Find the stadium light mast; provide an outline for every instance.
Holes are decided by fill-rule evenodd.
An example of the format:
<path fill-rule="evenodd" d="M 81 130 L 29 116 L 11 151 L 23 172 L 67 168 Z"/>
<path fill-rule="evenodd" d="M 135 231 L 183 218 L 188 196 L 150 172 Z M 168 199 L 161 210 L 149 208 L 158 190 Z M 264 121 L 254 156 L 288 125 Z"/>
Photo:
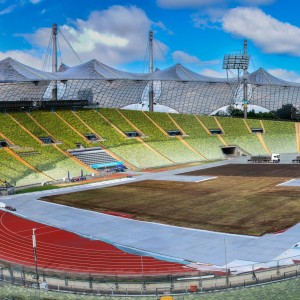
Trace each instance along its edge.
<path fill-rule="evenodd" d="M 250 58 L 250 57 L 247 52 L 247 41 L 245 38 L 244 42 L 244 46 L 243 53 L 241 54 L 225 54 L 223 61 L 223 69 L 226 69 L 227 75 L 227 79 L 228 77 L 228 71 L 235 70 L 237 70 L 237 77 L 239 86 L 241 86 L 242 84 L 243 90 L 243 99 L 244 117 L 246 120 L 247 116 L 247 110 L 249 102 L 248 97 L 248 69 Z M 243 75 L 241 80 L 240 73 L 243 72 Z"/>
<path fill-rule="evenodd" d="M 244 115 L 244 119 L 247 119 L 247 111 L 249 102 L 248 99 L 248 84 L 247 86 L 248 80 L 248 65 L 247 65 L 244 71 L 243 84 L 243 101 Z M 247 43 L 248 45 L 246 38 L 244 41 L 244 51 L 243 53 L 244 57 L 247 57 Z"/>
<path fill-rule="evenodd" d="M 149 32 L 149 72 L 150 74 L 153 73 L 153 32 L 151 29 Z M 153 111 L 154 97 L 153 80 L 150 80 L 149 89 L 149 111 Z"/>
<path fill-rule="evenodd" d="M 57 24 L 53 23 L 52 26 L 52 43 L 53 47 L 52 58 L 52 73 L 56 73 L 57 71 Z M 53 86 L 52 93 L 52 100 L 55 101 L 57 100 L 57 82 L 55 81 Z"/>

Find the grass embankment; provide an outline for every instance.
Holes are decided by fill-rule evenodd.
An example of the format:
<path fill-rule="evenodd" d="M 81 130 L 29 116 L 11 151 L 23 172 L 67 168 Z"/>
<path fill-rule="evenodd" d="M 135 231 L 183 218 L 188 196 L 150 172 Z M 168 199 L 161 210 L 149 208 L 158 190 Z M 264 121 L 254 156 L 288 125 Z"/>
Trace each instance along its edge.
<path fill-rule="evenodd" d="M 23 189 L 18 190 L 17 189 L 16 194 L 20 194 L 36 192 L 40 191 L 51 190 L 60 188 L 62 187 L 52 185 L 48 185 L 46 186 L 42 186 L 34 187 Z"/>

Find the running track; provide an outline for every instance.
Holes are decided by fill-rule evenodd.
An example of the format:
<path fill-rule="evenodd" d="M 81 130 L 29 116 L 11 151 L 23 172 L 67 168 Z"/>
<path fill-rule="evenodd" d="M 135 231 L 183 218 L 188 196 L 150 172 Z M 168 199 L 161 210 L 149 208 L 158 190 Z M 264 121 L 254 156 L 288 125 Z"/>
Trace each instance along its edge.
<path fill-rule="evenodd" d="M 196 270 L 184 265 L 168 262 L 145 256 L 142 257 L 137 255 L 127 253 L 117 248 L 110 244 L 100 241 L 91 240 L 63 230 L 21 218 L 8 212 L 0 211 L 0 260 L 28 266 L 34 266 L 33 250 L 32 245 L 32 229 L 36 227 L 37 252 L 38 268 L 48 269 L 66 272 L 83 273 L 88 273 L 98 275 L 152 275 L 185 274 L 190 273 Z"/>

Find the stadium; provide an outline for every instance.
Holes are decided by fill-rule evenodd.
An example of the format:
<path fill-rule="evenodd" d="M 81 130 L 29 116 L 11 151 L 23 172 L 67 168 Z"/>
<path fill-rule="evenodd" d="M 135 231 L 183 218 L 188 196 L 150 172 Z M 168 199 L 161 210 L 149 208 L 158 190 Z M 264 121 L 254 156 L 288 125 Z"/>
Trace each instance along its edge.
<path fill-rule="evenodd" d="M 1 280 L 47 293 L 51 291 L 97 295 L 161 295 L 186 294 L 251 285 L 297 276 L 299 271 L 299 208 L 297 202 L 299 164 L 291 163 L 300 151 L 300 128 L 298 122 L 234 118 L 208 115 L 222 107 L 240 102 L 241 92 L 246 88 L 248 95 L 241 100 L 274 111 L 289 103 L 298 108 L 300 85 L 276 78 L 261 68 L 249 75 L 246 71 L 242 79 L 212 78 L 195 73 L 179 64 L 167 69 L 142 74 L 130 73 L 115 69 L 95 60 L 73 67 L 61 65 L 55 73 L 44 72 L 8 58 L 0 62 L 0 116 L 1 246 Z M 278 152 L 281 156 L 280 164 L 251 164 L 246 161 L 253 155 L 270 155 Z M 123 109 L 129 106 L 147 103 L 149 111 Z M 163 105 L 179 113 L 155 112 L 155 105 Z"/>

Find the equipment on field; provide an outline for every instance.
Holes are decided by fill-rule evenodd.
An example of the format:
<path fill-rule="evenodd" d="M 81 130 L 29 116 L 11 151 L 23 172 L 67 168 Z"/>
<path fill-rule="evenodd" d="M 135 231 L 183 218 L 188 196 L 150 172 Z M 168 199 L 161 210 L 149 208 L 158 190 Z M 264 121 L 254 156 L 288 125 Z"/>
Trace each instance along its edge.
<path fill-rule="evenodd" d="M 272 154 L 270 155 L 263 155 L 251 156 L 251 158 L 247 161 L 251 162 L 258 163 L 271 163 L 269 162 L 275 163 L 279 163 L 280 161 L 280 154 Z"/>

